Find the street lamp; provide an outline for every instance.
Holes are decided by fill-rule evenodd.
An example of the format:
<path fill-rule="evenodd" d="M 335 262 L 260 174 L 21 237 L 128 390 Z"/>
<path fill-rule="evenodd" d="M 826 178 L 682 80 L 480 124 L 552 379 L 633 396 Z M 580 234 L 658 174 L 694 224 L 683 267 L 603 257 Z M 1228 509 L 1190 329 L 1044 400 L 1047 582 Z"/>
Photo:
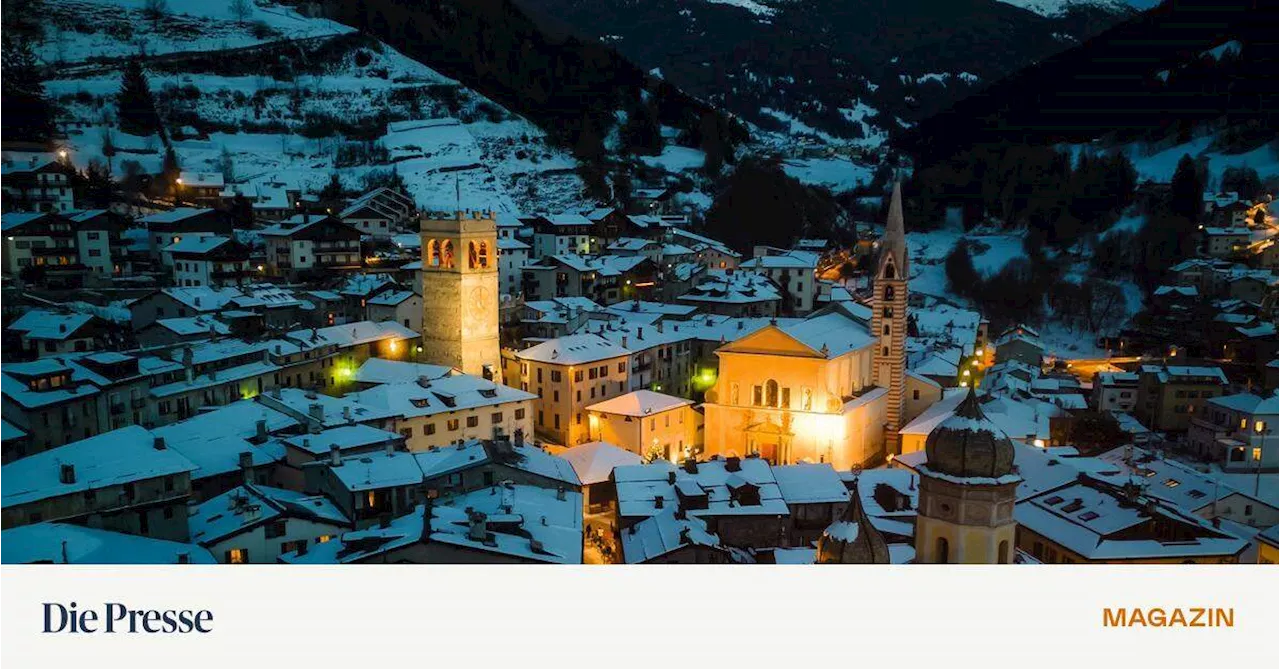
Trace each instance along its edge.
<path fill-rule="evenodd" d="M 1252 457 L 1255 463 L 1255 497 L 1259 496 L 1260 492 L 1262 450 L 1262 446 L 1255 444 L 1257 439 L 1264 436 L 1271 431 L 1267 429 L 1266 422 L 1262 420 L 1255 420 L 1254 425 L 1254 437 L 1251 442 Z"/>

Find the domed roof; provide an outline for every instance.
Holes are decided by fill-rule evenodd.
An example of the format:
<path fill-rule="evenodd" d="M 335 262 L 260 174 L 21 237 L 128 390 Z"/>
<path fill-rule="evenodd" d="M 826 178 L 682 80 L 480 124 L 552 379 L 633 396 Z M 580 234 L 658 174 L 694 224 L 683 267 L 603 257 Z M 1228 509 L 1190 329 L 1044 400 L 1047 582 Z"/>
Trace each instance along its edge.
<path fill-rule="evenodd" d="M 874 527 L 862 507 L 855 482 L 850 500 L 840 519 L 828 526 L 818 540 L 816 562 L 820 564 L 890 564 L 890 559 L 887 544 L 880 532 Z"/>
<path fill-rule="evenodd" d="M 928 435 L 925 445 L 927 467 L 930 471 L 957 477 L 975 477 L 996 478 L 1011 474 L 1013 469 L 1014 448 L 1008 436 L 983 414 L 975 390 L 971 387 L 968 394 L 957 407 L 953 415 L 942 422 Z"/>

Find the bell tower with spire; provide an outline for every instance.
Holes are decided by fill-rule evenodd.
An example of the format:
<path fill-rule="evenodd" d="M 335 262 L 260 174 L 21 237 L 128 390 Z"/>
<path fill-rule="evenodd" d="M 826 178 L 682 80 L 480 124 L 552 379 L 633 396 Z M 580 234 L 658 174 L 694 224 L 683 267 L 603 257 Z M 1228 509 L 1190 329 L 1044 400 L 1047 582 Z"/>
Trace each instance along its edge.
<path fill-rule="evenodd" d="M 905 235 L 900 183 L 894 184 L 884 236 L 879 240 L 875 279 L 873 284 L 871 333 L 877 342 L 872 358 L 873 384 L 887 389 L 885 433 L 885 447 L 888 454 L 900 454 L 899 431 L 902 427 L 905 393 L 907 315 L 908 295 L 908 256 Z"/>

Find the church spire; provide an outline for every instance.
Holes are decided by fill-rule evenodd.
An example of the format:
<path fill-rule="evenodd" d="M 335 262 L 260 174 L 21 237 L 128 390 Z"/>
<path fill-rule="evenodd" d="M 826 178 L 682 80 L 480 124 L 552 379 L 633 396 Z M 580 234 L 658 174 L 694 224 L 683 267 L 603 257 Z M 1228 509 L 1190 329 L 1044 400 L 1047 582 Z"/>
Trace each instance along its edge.
<path fill-rule="evenodd" d="M 888 259 L 892 259 L 894 270 L 897 276 L 906 276 L 907 270 L 907 250 L 905 236 L 905 227 L 901 194 L 901 183 L 895 181 L 886 223 L 886 227 L 884 235 L 880 241 L 880 251 L 881 255 L 880 268 L 882 272 Z"/>
<path fill-rule="evenodd" d="M 889 564 L 890 558 L 887 543 L 881 534 L 874 526 L 861 505 L 859 491 L 856 479 L 849 502 L 840 519 L 829 525 L 818 540 L 816 562 L 820 564 Z"/>

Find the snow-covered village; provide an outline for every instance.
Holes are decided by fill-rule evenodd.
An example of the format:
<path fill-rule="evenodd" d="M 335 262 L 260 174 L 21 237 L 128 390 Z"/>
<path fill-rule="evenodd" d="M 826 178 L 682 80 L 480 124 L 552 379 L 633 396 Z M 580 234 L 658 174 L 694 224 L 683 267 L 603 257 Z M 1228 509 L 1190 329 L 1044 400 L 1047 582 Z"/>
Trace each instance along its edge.
<path fill-rule="evenodd" d="M 1276 5 L 1249 1 L 1214 22 L 1175 1 L 794 2 L 790 0 L 441 0 L 437 2 L 241 0 L 5 0 L 3 9 L 2 560 L 3 564 L 977 564 L 1277 564 L 1279 397 Z M 1135 39 L 1177 29 L 1179 40 Z"/>

